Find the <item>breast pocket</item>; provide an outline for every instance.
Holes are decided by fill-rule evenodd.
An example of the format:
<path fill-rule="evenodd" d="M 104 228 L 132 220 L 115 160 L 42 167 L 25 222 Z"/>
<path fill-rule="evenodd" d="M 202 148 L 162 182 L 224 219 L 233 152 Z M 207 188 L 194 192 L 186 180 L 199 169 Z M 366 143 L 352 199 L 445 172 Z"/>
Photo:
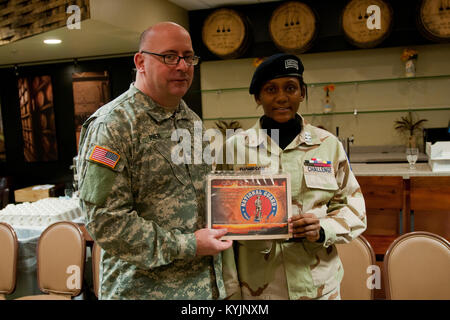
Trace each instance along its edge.
<path fill-rule="evenodd" d="M 332 167 L 318 167 L 308 166 L 304 165 L 304 172 L 305 190 L 302 192 L 303 206 L 304 211 L 311 211 L 319 218 L 326 216 L 327 209 L 327 205 L 339 188 L 334 175 L 334 171 Z"/>
<path fill-rule="evenodd" d="M 190 182 L 189 174 L 185 163 L 176 164 L 172 159 L 171 153 L 172 149 L 171 147 L 172 143 L 167 141 L 158 141 L 154 143 L 155 149 L 158 153 L 164 160 L 163 162 L 159 161 L 160 167 L 156 167 L 155 171 L 159 173 L 158 175 L 165 176 L 175 176 L 180 183 L 187 186 Z"/>
<path fill-rule="evenodd" d="M 308 166 L 304 165 L 304 173 L 305 183 L 308 188 L 325 190 L 334 191 L 338 190 L 337 182 L 335 178 L 334 171 L 333 167 L 324 167 Z"/>

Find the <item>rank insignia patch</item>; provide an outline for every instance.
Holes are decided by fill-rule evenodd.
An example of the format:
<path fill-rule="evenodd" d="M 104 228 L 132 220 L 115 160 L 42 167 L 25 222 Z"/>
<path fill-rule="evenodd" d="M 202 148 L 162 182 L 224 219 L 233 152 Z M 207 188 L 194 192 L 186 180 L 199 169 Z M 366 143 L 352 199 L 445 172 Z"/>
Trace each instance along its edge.
<path fill-rule="evenodd" d="M 89 158 L 90 160 L 104 164 L 113 169 L 114 169 L 120 158 L 120 155 L 114 152 L 102 147 L 96 145 L 93 150 Z"/>

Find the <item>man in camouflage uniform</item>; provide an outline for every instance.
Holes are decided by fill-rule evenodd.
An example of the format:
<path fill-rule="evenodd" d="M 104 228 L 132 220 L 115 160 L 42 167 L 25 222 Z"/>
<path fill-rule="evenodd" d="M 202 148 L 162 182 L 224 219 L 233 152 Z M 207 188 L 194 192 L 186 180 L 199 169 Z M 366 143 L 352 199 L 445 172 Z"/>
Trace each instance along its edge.
<path fill-rule="evenodd" d="M 199 117 L 181 99 L 189 88 L 193 77 L 193 69 L 198 60 L 194 55 L 190 37 L 187 31 L 176 23 L 164 22 L 149 28 L 142 34 L 139 51 L 134 58 L 137 71 L 136 82 L 131 85 L 129 90 L 94 113 L 83 125 L 80 141 L 78 169 L 80 176 L 80 202 L 86 217 L 86 227 L 91 236 L 102 248 L 99 299 L 216 299 L 225 297 L 220 251 L 231 247 L 231 241 L 217 240 L 227 231 L 205 229 L 204 186 L 205 176 L 210 169 L 207 165 L 186 163 L 176 164 L 172 161 L 171 150 L 176 143 L 170 138 L 176 129 L 186 129 L 194 136 L 194 121 L 200 121 Z"/>
<path fill-rule="evenodd" d="M 300 96 L 299 88 L 293 84 L 302 84 L 303 65 L 298 57 L 285 54 L 278 54 L 269 58 L 258 67 L 253 77 L 250 92 L 258 103 L 263 100 L 261 91 L 267 90 L 265 101 L 274 101 L 273 105 L 262 103 L 265 114 L 251 129 L 237 134 L 226 141 L 226 151 L 234 155 L 235 163 L 231 169 L 246 172 L 252 168 L 261 168 L 267 173 L 282 171 L 290 174 L 293 217 L 289 222 L 294 238 L 287 241 L 280 240 L 236 241 L 232 249 L 224 251 L 224 277 L 228 296 L 232 298 L 257 299 L 340 299 L 339 287 L 344 271 L 335 246 L 338 243 L 347 243 L 358 236 L 365 230 L 367 225 L 364 199 L 358 183 L 352 172 L 343 147 L 337 138 L 328 132 L 307 123 L 297 112 L 299 105 L 305 95 L 306 85 Z M 288 113 L 298 126 L 298 134 L 294 135 L 280 148 L 282 140 L 275 141 L 262 129 L 264 122 L 273 114 L 284 118 Z M 256 163 L 251 163 L 248 159 L 256 159 Z M 239 158 L 245 159 L 244 163 L 239 163 Z M 280 83 L 284 84 L 279 88 L 274 85 Z M 289 127 L 291 133 L 293 128 Z"/>

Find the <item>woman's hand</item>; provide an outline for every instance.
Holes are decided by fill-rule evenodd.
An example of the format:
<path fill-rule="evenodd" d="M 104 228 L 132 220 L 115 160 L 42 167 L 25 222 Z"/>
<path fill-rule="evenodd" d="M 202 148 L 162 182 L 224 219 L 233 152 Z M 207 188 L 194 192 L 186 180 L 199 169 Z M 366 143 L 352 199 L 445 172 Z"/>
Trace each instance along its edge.
<path fill-rule="evenodd" d="M 293 238 L 305 238 L 311 242 L 316 242 L 320 237 L 320 228 L 321 228 L 319 220 L 314 214 L 310 213 L 300 214 L 293 216 L 289 219 L 289 231 L 293 233 Z"/>

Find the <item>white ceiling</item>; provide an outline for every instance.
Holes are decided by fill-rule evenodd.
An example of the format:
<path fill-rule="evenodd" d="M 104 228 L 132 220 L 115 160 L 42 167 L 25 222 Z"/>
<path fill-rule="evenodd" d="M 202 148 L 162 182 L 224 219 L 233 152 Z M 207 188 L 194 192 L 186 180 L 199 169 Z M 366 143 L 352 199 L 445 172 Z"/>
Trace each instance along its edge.
<path fill-rule="evenodd" d="M 188 11 L 234 5 L 254 4 L 279 0 L 134 0 L 90 0 L 90 19 L 82 21 L 80 30 L 70 30 L 64 27 L 0 46 L 0 67 L 9 67 L 16 64 L 22 65 L 26 64 L 45 63 L 59 61 L 97 57 L 123 55 L 129 55 L 136 51 L 140 33 L 149 26 L 157 22 L 171 20 L 188 28 Z M 58 45 L 45 45 L 42 40 L 49 38 L 57 38 L 63 41 Z"/>
<path fill-rule="evenodd" d="M 4 65 L 32 63 L 39 61 L 44 62 L 77 58 L 89 56 L 113 55 L 127 53 L 131 52 L 136 45 L 139 34 L 128 30 L 123 29 L 97 21 L 89 19 L 81 22 L 81 30 L 69 30 L 64 27 L 11 43 L 0 47 L 0 66 Z M 49 38 L 54 38 L 62 40 L 62 43 L 57 45 L 46 45 L 42 41 Z"/>
<path fill-rule="evenodd" d="M 252 4 L 262 3 L 267 2 L 278 1 L 280 0 L 168 0 L 171 2 L 189 11 L 194 10 L 207 9 L 225 6 L 237 5 Z"/>

